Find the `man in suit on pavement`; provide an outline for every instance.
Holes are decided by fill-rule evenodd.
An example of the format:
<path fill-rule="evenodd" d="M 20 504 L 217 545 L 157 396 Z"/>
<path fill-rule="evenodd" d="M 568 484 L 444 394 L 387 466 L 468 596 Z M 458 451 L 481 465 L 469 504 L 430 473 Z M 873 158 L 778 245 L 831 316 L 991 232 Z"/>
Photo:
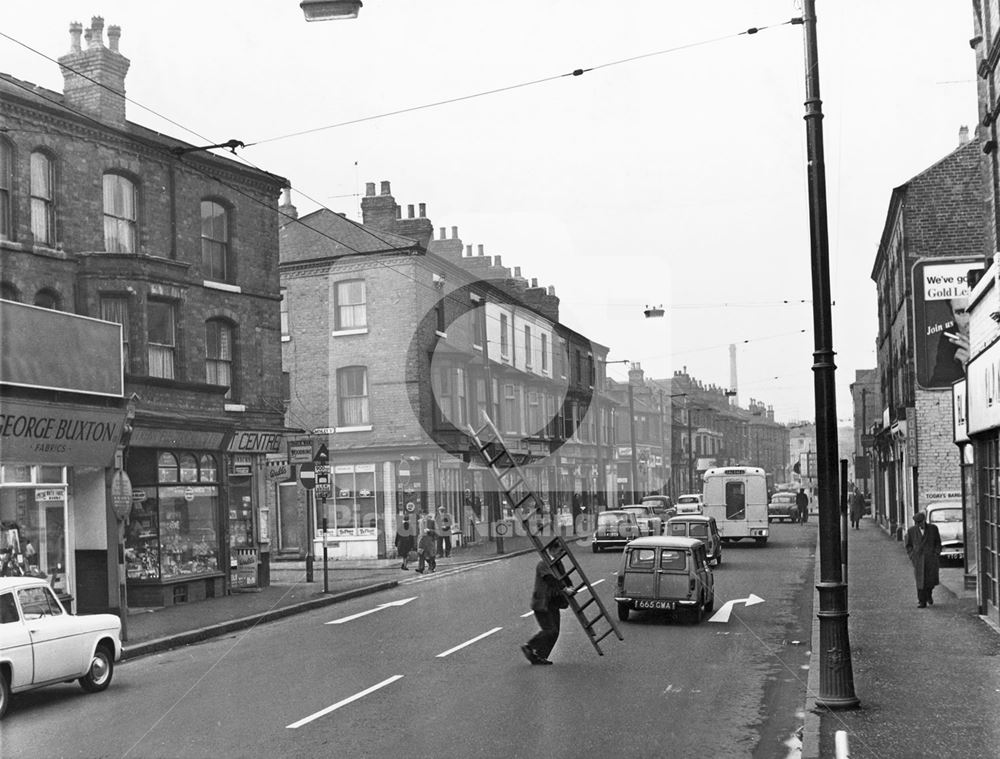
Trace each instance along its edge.
<path fill-rule="evenodd" d="M 942 548 L 941 538 L 937 526 L 926 522 L 926 516 L 922 511 L 913 516 L 914 524 L 907 532 L 905 542 L 906 552 L 913 565 L 917 591 L 919 608 L 924 608 L 928 605 L 933 605 L 932 590 L 939 582 L 939 558 Z"/>

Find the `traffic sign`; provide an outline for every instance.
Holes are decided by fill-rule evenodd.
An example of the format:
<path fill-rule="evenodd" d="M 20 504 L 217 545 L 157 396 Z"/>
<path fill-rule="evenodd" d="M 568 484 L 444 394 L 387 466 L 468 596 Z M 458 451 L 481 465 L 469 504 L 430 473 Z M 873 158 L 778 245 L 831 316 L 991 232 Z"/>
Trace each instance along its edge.
<path fill-rule="evenodd" d="M 311 462 L 299 464 L 299 479 L 302 486 L 308 490 L 310 490 L 314 488 L 316 484 L 316 478 L 315 465 Z"/>
<path fill-rule="evenodd" d="M 315 494 L 323 499 L 331 494 L 330 469 L 329 465 L 316 463 L 315 466 Z"/>
<path fill-rule="evenodd" d="M 313 459 L 314 462 L 318 464 L 326 464 L 329 459 L 329 455 L 326 443 L 319 445 L 318 449 Z"/>
<path fill-rule="evenodd" d="M 874 440 L 875 436 L 872 434 L 866 434 L 861 434 L 861 443 L 862 447 L 867 448 L 871 448 L 874 444 Z"/>
<path fill-rule="evenodd" d="M 296 439 L 288 441 L 289 464 L 298 464 L 311 462 L 313 458 L 313 448 L 311 439 Z"/>

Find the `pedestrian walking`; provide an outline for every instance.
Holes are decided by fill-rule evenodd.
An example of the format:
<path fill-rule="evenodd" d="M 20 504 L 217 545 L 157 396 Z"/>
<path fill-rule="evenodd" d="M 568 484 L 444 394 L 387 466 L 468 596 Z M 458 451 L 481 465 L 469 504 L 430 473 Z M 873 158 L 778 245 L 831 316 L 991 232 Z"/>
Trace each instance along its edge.
<path fill-rule="evenodd" d="M 927 523 L 924 512 L 918 512 L 913 516 L 914 524 L 907 532 L 905 542 L 906 552 L 913 566 L 918 598 L 918 608 L 924 608 L 928 605 L 933 605 L 932 590 L 939 582 L 939 558 L 942 548 L 941 538 L 937 527 L 933 524 Z"/>
<path fill-rule="evenodd" d="M 552 665 L 548 658 L 559 637 L 561 610 L 569 606 L 568 595 L 572 592 L 570 582 L 566 579 L 560 580 L 544 560 L 540 560 L 536 566 L 535 577 L 531 601 L 531 607 L 540 629 L 527 643 L 521 645 L 521 650 L 532 665 Z"/>
<path fill-rule="evenodd" d="M 414 551 L 415 543 L 415 535 L 409 518 L 404 516 L 402 523 L 397 529 L 394 544 L 397 550 L 397 556 L 402 557 L 402 561 L 401 570 L 408 570 L 408 564 L 410 560 L 410 553 Z"/>
<path fill-rule="evenodd" d="M 804 523 L 808 520 L 809 502 L 809 497 L 806 493 L 804 488 L 800 488 L 795 500 L 796 505 L 799 513 L 799 522 Z"/>
<path fill-rule="evenodd" d="M 452 518 L 444 506 L 438 508 L 437 527 L 437 558 L 450 558 L 452 547 Z"/>
<path fill-rule="evenodd" d="M 418 541 L 417 551 L 418 555 L 418 567 L 416 571 L 422 574 L 425 570 L 425 563 L 429 572 L 434 572 L 436 569 L 436 552 L 437 548 L 436 533 L 433 519 L 428 519 L 427 522 L 428 527 Z"/>
<path fill-rule="evenodd" d="M 855 486 L 850 498 L 849 513 L 851 524 L 854 529 L 860 529 L 860 520 L 864 513 L 865 502 L 860 490 Z"/>

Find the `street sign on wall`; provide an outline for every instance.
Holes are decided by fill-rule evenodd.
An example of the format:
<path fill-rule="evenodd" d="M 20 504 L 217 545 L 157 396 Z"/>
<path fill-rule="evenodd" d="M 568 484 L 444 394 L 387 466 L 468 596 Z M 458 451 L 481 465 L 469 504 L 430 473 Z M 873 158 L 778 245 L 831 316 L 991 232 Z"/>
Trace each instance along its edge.
<path fill-rule="evenodd" d="M 314 455 L 312 441 L 309 439 L 296 439 L 288 441 L 288 455 L 290 464 L 312 463 Z"/>

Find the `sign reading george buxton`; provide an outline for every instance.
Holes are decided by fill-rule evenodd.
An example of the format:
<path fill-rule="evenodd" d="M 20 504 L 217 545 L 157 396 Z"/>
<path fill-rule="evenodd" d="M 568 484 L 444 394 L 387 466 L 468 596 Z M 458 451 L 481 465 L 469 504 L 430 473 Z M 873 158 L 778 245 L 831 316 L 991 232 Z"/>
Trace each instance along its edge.
<path fill-rule="evenodd" d="M 106 466 L 110 464 L 122 434 L 125 415 L 125 409 L 85 407 L 6 398 L 0 398 L 0 454 L 4 462 L 17 462 L 21 463 Z"/>

